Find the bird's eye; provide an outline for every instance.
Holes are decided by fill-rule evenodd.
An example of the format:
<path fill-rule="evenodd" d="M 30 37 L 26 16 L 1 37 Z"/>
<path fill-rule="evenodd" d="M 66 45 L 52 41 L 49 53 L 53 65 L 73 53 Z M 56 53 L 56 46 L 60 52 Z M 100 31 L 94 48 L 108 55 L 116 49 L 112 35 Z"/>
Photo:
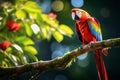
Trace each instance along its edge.
<path fill-rule="evenodd" d="M 75 14 L 76 13 L 72 12 L 72 19 L 75 20 Z"/>
<path fill-rule="evenodd" d="M 81 12 L 80 11 L 76 11 L 76 15 L 80 18 L 81 18 Z"/>

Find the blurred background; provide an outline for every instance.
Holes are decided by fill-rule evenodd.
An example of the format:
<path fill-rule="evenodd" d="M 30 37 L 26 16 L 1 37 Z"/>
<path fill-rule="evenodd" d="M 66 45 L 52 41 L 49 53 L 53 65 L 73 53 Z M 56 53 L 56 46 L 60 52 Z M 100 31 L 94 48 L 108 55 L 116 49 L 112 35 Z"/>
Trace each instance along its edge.
<path fill-rule="evenodd" d="M 43 13 L 47 13 L 54 12 L 56 15 L 57 13 L 57 19 L 61 22 L 59 23 L 63 23 L 71 27 L 75 33 L 72 38 L 65 37 L 64 41 L 60 42 L 62 43 L 58 43 L 53 39 L 50 41 L 43 41 L 38 44 L 36 44 L 36 48 L 38 49 L 39 53 L 37 56 L 41 59 L 46 60 L 50 60 L 55 58 L 59 56 L 63 56 L 65 52 L 71 51 L 72 50 L 80 46 L 81 44 L 81 43 L 78 39 L 77 35 L 75 31 L 74 24 L 75 22 L 72 20 L 71 15 L 71 9 L 74 8 L 80 8 L 85 10 L 90 14 L 98 19 L 101 25 L 101 27 L 103 35 L 103 39 L 115 38 L 120 37 L 120 1 L 118 0 L 36 0 L 37 3 L 42 7 Z M 76 62 L 73 62 L 71 66 L 68 68 L 62 71 L 51 70 L 51 71 L 44 72 L 37 80 L 98 80 L 97 72 L 96 68 L 95 63 L 93 52 L 90 52 L 78 57 L 76 60 Z M 120 78 L 120 57 L 119 59 L 120 53 L 120 48 L 113 48 L 108 50 L 109 52 L 108 56 L 103 56 L 107 70 L 109 78 L 109 80 L 119 80 Z M 31 76 L 36 72 L 31 73 L 30 71 L 19 76 L 17 80 L 28 80 L 30 76 Z"/>

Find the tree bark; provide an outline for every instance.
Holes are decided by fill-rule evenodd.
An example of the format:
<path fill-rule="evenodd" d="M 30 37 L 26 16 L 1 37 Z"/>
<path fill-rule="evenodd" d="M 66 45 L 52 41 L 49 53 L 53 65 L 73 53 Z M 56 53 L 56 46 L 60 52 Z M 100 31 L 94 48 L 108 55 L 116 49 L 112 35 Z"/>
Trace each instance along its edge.
<path fill-rule="evenodd" d="M 105 40 L 98 42 L 87 44 L 88 45 L 83 45 L 74 50 L 71 51 L 66 53 L 65 54 L 63 57 L 59 57 L 52 60 L 42 61 L 30 63 L 23 65 L 21 65 L 13 67 L 9 67 L 5 68 L 6 67 L 0 67 L 0 77 L 6 75 L 6 74 L 9 75 L 18 75 L 23 73 L 26 72 L 34 70 L 38 70 L 40 74 L 41 73 L 44 72 L 48 70 L 63 70 L 69 66 L 70 66 L 70 64 L 76 57 L 85 53 L 85 52 L 92 51 L 99 48 L 105 48 L 116 47 L 120 46 L 120 38 L 114 38 L 116 39 L 111 39 Z"/>

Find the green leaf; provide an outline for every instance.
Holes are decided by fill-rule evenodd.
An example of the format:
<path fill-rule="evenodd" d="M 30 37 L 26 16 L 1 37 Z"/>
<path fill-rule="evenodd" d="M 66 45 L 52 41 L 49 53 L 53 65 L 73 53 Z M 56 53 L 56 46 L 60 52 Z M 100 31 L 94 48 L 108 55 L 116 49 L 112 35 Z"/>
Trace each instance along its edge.
<path fill-rule="evenodd" d="M 16 40 L 17 41 L 20 43 L 22 43 L 24 45 L 33 45 L 34 44 L 33 40 L 27 37 L 23 36 L 19 37 L 17 37 Z"/>
<path fill-rule="evenodd" d="M 18 51 L 22 53 L 23 53 L 23 51 L 22 47 L 17 44 L 12 44 L 12 47 L 13 47 Z M 10 49 L 12 50 L 12 48 Z"/>
<path fill-rule="evenodd" d="M 33 33 L 33 32 L 29 24 L 29 23 L 24 22 L 25 28 L 27 35 L 31 37 Z"/>
<path fill-rule="evenodd" d="M 30 59 L 31 60 L 37 62 L 38 62 L 38 58 L 36 56 L 32 55 L 29 55 L 28 53 L 28 55 Z"/>
<path fill-rule="evenodd" d="M 16 66 L 17 64 L 15 60 L 11 57 L 11 55 L 7 56 L 5 59 L 5 61 L 9 63 L 7 64 L 10 66 Z"/>
<path fill-rule="evenodd" d="M 39 40 L 41 39 L 41 35 L 39 33 L 34 36 Z"/>
<path fill-rule="evenodd" d="M 47 36 L 47 31 L 45 27 L 42 27 L 41 30 L 41 35 L 43 39 L 46 39 L 48 35 Z"/>
<path fill-rule="evenodd" d="M 52 27 L 56 28 L 57 27 L 59 26 L 59 21 L 55 19 L 50 19 L 47 14 L 42 14 L 42 17 L 45 22 Z"/>
<path fill-rule="evenodd" d="M 19 60 L 19 64 L 26 64 L 27 62 L 27 60 L 24 54 L 20 52 L 16 53 L 20 56 L 18 56 Z"/>
<path fill-rule="evenodd" d="M 31 55 L 36 55 L 37 53 L 37 49 L 36 51 L 35 47 L 31 46 L 25 46 L 24 49 L 24 51 L 30 54 Z"/>
<path fill-rule="evenodd" d="M 38 59 L 35 55 L 37 54 L 37 50 L 32 46 L 25 46 L 24 49 L 25 52 L 30 59 L 34 61 L 38 61 Z"/>
<path fill-rule="evenodd" d="M 17 10 L 15 14 L 19 20 L 20 19 L 26 18 L 26 12 L 25 14 L 24 10 Z"/>
<path fill-rule="evenodd" d="M 57 42 L 61 42 L 64 38 L 62 34 L 61 33 L 57 31 L 53 31 L 52 34 L 54 38 L 55 38 Z"/>
<path fill-rule="evenodd" d="M 12 48 L 11 46 L 7 48 L 6 51 L 7 53 L 11 53 L 13 49 Z"/>
<path fill-rule="evenodd" d="M 37 16 L 36 21 L 39 26 L 42 27 L 44 26 L 44 22 L 42 16 L 42 14 L 37 14 Z"/>
<path fill-rule="evenodd" d="M 67 25 L 61 24 L 59 27 L 59 31 L 64 34 L 71 37 L 72 36 L 74 32 L 73 33 L 72 29 L 70 29 Z"/>
<path fill-rule="evenodd" d="M 26 64 L 27 62 L 27 60 L 24 53 L 23 54 L 23 50 L 22 47 L 21 49 L 19 45 L 19 48 L 17 44 L 13 44 L 15 45 L 12 45 L 12 48 L 11 46 L 12 50 L 11 55 L 8 56 L 12 58 L 13 59 L 15 59 L 16 57 L 16 60 L 12 61 L 18 63 L 15 65 L 22 64 Z M 14 55 L 15 58 L 13 58 Z"/>
<path fill-rule="evenodd" d="M 40 13 L 43 11 L 41 9 L 36 2 L 31 1 L 27 1 L 24 5 L 24 9 L 29 12 Z"/>
<path fill-rule="evenodd" d="M 37 13 L 35 13 L 31 12 L 30 14 L 29 12 L 29 17 L 33 19 L 37 19 Z"/>
<path fill-rule="evenodd" d="M 3 60 L 5 56 L 4 57 L 4 53 L 0 52 L 0 67 L 1 65 Z"/>
<path fill-rule="evenodd" d="M 3 61 L 8 62 L 7 65 L 11 66 L 15 66 L 16 64 L 14 60 L 11 56 L 11 54 L 4 52 L 4 57 Z"/>
<path fill-rule="evenodd" d="M 36 56 L 32 55 L 27 54 L 29 55 L 28 56 L 32 62 L 33 61 L 38 62 L 38 58 Z"/>
<path fill-rule="evenodd" d="M 7 62 L 3 60 L 2 63 L 2 65 L 0 66 L 8 68 L 7 67 L 9 66 L 7 65 L 11 63 L 7 63 Z"/>

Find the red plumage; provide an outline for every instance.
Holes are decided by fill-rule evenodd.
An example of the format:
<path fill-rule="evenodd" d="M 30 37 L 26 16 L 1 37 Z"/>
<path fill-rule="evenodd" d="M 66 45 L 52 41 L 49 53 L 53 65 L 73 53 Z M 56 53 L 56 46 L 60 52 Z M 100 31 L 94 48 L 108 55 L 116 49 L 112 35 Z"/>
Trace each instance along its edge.
<path fill-rule="evenodd" d="M 102 36 L 99 22 L 93 17 L 92 17 L 85 11 L 81 9 L 72 9 L 72 13 L 73 19 L 74 19 L 76 20 L 75 25 L 76 30 L 78 34 L 79 38 L 84 45 L 90 43 L 91 41 L 93 42 L 100 41 L 102 40 Z M 106 70 L 102 56 L 102 52 L 103 54 L 107 54 L 107 51 L 104 49 L 99 49 L 95 50 L 95 57 L 96 63 L 96 67 L 98 71 L 99 80 L 108 80 L 108 78 Z"/>

